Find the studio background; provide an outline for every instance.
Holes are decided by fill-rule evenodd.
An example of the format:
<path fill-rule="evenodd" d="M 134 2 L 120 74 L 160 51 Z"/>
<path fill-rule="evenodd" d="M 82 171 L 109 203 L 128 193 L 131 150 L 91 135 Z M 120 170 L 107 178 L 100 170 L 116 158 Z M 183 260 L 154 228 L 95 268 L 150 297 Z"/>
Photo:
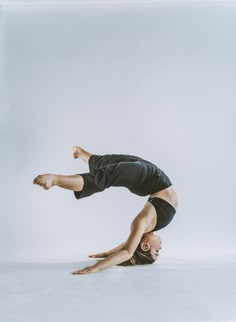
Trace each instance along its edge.
<path fill-rule="evenodd" d="M 1 261 L 61 261 L 82 258 L 94 253 L 107 250 L 126 240 L 133 219 L 142 208 L 148 197 L 138 197 L 124 188 L 110 188 L 101 193 L 79 200 L 75 199 L 73 192 L 57 187 L 46 190 L 32 183 L 37 174 L 52 173 L 68 175 L 88 171 L 88 166 L 81 160 L 72 158 L 72 146 L 78 145 L 95 154 L 120 153 L 137 155 L 154 163 L 167 173 L 178 193 L 179 204 L 175 217 L 170 225 L 156 233 L 161 236 L 163 245 L 158 261 L 170 261 L 174 259 L 205 258 L 221 256 L 225 259 L 235 257 L 235 212 L 233 207 L 235 191 L 235 106 L 236 6 L 203 5 L 119 4 L 94 4 L 50 6 L 2 6 L 0 10 L 0 67 L 1 73 L 0 116 L 1 172 L 0 253 Z"/>

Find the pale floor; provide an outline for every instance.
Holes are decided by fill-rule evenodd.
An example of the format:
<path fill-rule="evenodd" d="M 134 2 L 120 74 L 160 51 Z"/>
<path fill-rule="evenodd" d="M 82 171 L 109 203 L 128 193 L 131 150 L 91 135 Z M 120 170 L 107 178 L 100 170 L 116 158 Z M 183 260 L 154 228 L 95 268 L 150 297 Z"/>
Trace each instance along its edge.
<path fill-rule="evenodd" d="M 159 262 L 149 266 L 123 267 L 112 267 L 94 274 L 82 275 L 70 275 L 72 271 L 92 264 L 91 260 L 65 263 L 2 263 L 0 267 L 1 278 L 0 283 L 0 322 L 55 322 L 67 321 L 74 322 L 101 321 L 105 322 L 124 321 L 130 322 L 145 321 L 175 322 L 208 321 L 236 322 L 236 262 L 232 261 L 223 262 L 220 258 L 206 261 L 187 261 Z"/>

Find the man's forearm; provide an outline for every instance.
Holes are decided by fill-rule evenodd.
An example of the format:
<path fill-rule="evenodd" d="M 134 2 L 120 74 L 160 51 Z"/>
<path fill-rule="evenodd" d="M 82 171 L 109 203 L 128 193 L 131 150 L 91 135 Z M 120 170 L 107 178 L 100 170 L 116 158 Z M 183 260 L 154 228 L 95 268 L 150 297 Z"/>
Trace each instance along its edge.
<path fill-rule="evenodd" d="M 131 256 L 129 252 L 127 250 L 123 249 L 122 250 L 118 250 L 118 251 L 110 255 L 106 258 L 102 260 L 101 260 L 94 265 L 96 267 L 100 270 L 102 270 L 111 266 L 113 266 L 121 263 L 131 258 Z"/>
<path fill-rule="evenodd" d="M 109 256 L 110 255 L 118 251 L 119 250 L 121 250 L 124 246 L 126 242 L 123 242 L 123 243 L 110 250 L 105 252 L 105 254 Z"/>

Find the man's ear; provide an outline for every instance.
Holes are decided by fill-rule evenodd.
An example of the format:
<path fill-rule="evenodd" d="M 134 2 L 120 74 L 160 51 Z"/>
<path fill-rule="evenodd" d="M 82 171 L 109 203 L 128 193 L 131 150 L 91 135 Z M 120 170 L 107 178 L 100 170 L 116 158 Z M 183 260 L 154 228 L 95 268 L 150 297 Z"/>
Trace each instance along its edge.
<path fill-rule="evenodd" d="M 143 241 L 145 242 L 142 242 L 140 246 L 141 246 L 142 250 L 147 251 L 150 249 L 150 245 L 147 241 Z"/>

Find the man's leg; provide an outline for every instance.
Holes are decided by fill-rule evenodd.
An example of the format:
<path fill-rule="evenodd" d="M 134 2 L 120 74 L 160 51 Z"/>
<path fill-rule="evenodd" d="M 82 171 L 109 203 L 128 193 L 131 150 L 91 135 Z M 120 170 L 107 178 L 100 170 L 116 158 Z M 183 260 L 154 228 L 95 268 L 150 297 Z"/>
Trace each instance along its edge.
<path fill-rule="evenodd" d="M 116 154 L 94 155 L 78 147 L 74 147 L 74 157 L 82 159 L 89 164 L 90 173 L 82 173 L 74 175 L 70 175 L 66 176 L 62 175 L 46 174 L 37 176 L 32 183 L 42 186 L 46 191 L 54 185 L 56 185 L 66 189 L 73 190 L 77 199 L 89 196 L 97 192 L 100 192 L 112 186 L 121 186 L 129 188 L 139 181 L 140 173 L 142 167 L 140 163 L 134 162 L 136 161 L 144 160 L 133 155 Z"/>
<path fill-rule="evenodd" d="M 99 155 L 90 153 L 87 151 L 81 148 L 82 147 L 75 146 L 74 149 L 74 158 L 79 158 L 86 162 L 89 166 L 90 172 L 93 172 L 93 168 L 94 169 L 103 167 L 107 165 L 123 162 L 128 162 L 143 161 L 145 160 L 137 156 L 132 155 L 120 154 L 109 154 Z"/>
<path fill-rule="evenodd" d="M 76 191 L 80 191 L 83 189 L 84 181 L 82 176 L 78 174 L 76 175 L 65 175 L 47 174 L 43 174 L 45 175 L 40 175 L 35 178 L 33 182 L 35 184 L 37 184 L 41 186 L 45 189 L 47 190 L 53 186 L 56 185 L 63 188 L 70 190 Z"/>
<path fill-rule="evenodd" d="M 122 186 L 128 188 L 138 184 L 140 176 L 142 172 L 142 164 L 138 162 L 120 162 L 122 163 L 109 164 L 103 167 L 97 168 L 94 169 L 93 173 L 84 173 L 73 175 L 64 176 L 64 175 L 45 174 L 37 176 L 32 183 L 42 186 L 46 191 L 54 185 L 56 185 L 66 189 L 73 190 L 77 199 L 89 196 L 97 192 L 100 192 L 112 186 Z"/>
<path fill-rule="evenodd" d="M 103 186 L 97 185 L 95 178 L 91 173 L 80 173 L 80 174 L 64 176 L 66 175 L 45 174 L 37 176 L 34 180 L 33 183 L 41 186 L 47 190 L 53 186 L 56 185 L 63 188 L 73 191 L 76 198 L 79 199 L 90 196 L 95 193 L 103 191 L 106 188 Z"/>

